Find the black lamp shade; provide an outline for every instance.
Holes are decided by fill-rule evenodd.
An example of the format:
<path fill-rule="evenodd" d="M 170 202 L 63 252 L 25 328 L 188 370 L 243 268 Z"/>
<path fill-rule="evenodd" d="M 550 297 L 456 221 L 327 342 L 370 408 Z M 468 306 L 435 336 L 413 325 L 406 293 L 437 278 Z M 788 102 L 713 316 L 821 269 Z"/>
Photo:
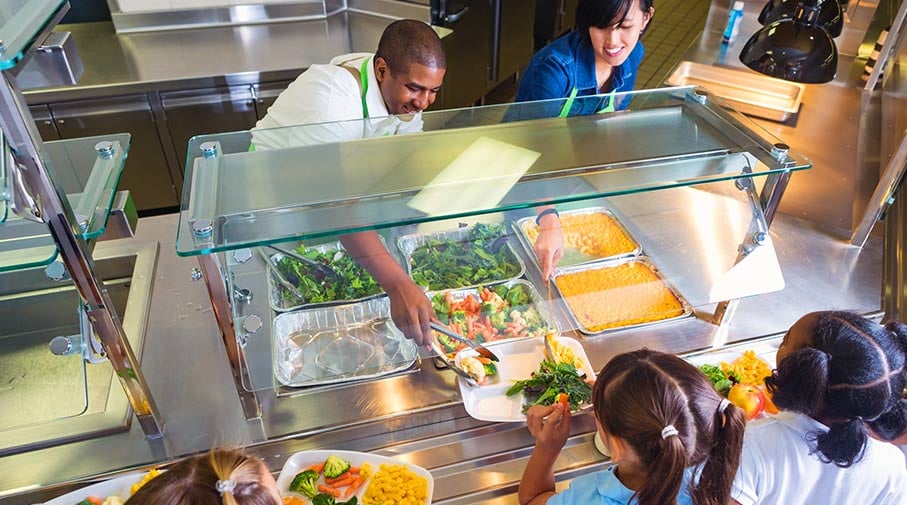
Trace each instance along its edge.
<path fill-rule="evenodd" d="M 833 80 L 837 69 L 837 52 L 833 39 L 825 30 L 814 26 L 810 26 L 790 20 L 774 22 L 762 28 L 747 41 L 740 54 L 740 59 L 747 67 L 770 76 L 790 81 L 805 83 L 825 83 Z"/>
<path fill-rule="evenodd" d="M 793 19 L 808 13 L 800 8 L 805 3 L 816 3 L 815 1 L 803 0 L 770 0 L 765 4 L 757 20 L 764 25 L 787 19 Z M 834 38 L 839 36 L 842 31 L 844 20 L 843 10 L 838 0 L 823 0 L 816 5 L 818 11 L 815 15 L 815 19 L 810 19 L 808 23 L 824 28 Z"/>

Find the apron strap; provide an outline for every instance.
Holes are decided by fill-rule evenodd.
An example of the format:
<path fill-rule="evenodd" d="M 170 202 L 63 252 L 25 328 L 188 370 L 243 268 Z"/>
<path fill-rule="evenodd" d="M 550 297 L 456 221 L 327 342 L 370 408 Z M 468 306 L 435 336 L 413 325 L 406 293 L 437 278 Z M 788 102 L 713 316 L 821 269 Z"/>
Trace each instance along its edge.
<path fill-rule="evenodd" d="M 363 119 L 368 119 L 369 115 L 366 97 L 367 96 L 368 86 L 367 66 L 371 58 L 366 58 L 362 63 L 358 72 L 357 69 L 346 66 L 347 61 L 339 63 L 338 66 L 348 71 L 357 81 L 359 85 L 361 94 L 361 102 L 363 115 Z"/>
<path fill-rule="evenodd" d="M 558 117 L 567 117 L 571 110 L 576 97 L 578 93 L 578 89 L 574 87 L 571 92 L 561 110 Z M 608 97 L 608 104 L 597 112 L 597 114 L 615 112 L 614 102 L 615 102 L 613 95 Z"/>

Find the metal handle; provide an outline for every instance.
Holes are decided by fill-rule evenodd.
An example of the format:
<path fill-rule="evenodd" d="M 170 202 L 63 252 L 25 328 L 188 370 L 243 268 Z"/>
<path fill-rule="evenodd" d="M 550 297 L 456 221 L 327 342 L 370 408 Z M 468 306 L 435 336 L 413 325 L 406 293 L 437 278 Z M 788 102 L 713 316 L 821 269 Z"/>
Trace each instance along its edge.
<path fill-rule="evenodd" d="M 444 18 L 445 24 L 449 25 L 454 24 L 460 21 L 465 14 L 469 11 L 469 6 L 464 6 L 463 8 L 456 12 L 449 14 Z"/>

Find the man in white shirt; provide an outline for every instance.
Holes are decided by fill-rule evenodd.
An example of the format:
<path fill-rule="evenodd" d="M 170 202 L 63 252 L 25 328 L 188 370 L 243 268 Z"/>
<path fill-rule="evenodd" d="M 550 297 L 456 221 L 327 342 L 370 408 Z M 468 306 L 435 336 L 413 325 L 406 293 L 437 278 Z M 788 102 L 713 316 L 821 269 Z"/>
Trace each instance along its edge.
<path fill-rule="evenodd" d="M 401 20 L 390 24 L 384 31 L 375 54 L 357 53 L 338 56 L 327 65 L 314 65 L 302 74 L 281 94 L 252 131 L 252 148 L 257 150 L 342 141 L 360 138 L 422 131 L 421 112 L 435 101 L 446 71 L 446 59 L 439 37 L 429 25 L 415 20 Z M 433 316 L 432 306 L 425 294 L 390 255 L 375 231 L 344 235 L 341 240 L 352 256 L 373 275 L 389 296 L 393 320 L 406 336 L 420 345 L 426 345 L 431 337 L 430 321 Z M 267 130 L 280 127 L 338 121 L 339 123 Z"/>

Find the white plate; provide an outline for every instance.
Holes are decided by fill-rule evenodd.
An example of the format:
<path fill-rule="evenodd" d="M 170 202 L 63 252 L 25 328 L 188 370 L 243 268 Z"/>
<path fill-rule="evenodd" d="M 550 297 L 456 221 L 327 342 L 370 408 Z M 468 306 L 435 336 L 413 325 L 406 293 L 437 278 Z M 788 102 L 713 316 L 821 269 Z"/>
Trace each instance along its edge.
<path fill-rule="evenodd" d="M 281 496 L 298 496 L 311 503 L 304 495 L 290 492 L 289 485 L 296 475 L 314 464 L 323 463 L 329 455 L 334 455 L 358 467 L 367 462 L 372 466 L 372 475 L 379 471 L 379 465 L 383 464 L 400 465 L 406 465 L 409 470 L 427 480 L 427 492 L 426 505 L 430 505 L 433 492 L 433 479 L 430 473 L 425 469 L 416 465 L 388 457 L 352 451 L 330 450 L 316 450 L 299 452 L 291 456 L 284 465 L 277 479 L 277 485 Z M 371 477 L 353 496 L 358 498 L 360 503 L 365 492 L 371 482 Z M 323 475 L 318 481 L 319 485 L 324 483 Z M 350 498 L 340 498 L 339 501 L 345 501 Z"/>
<path fill-rule="evenodd" d="M 514 381 L 528 379 L 532 373 L 538 370 L 540 362 L 546 357 L 542 337 L 510 342 L 494 343 L 493 352 L 502 360 L 497 364 L 498 372 L 497 377 L 489 378 L 485 384 L 475 387 L 468 385 L 464 379 L 458 377 L 459 390 L 467 413 L 474 419 L 497 422 L 523 422 L 526 416 L 522 412 L 523 399 L 522 394 L 506 397 L 506 391 Z M 572 338 L 560 336 L 557 339 L 560 344 L 570 348 L 584 361 L 585 365 L 582 369 L 588 380 L 594 381 L 595 373 L 580 342 Z M 469 348 L 458 352 L 456 359 L 477 353 Z"/>
<path fill-rule="evenodd" d="M 717 366 L 722 362 L 730 363 L 743 356 L 744 352 L 748 350 L 754 351 L 757 357 L 766 362 L 770 368 L 775 368 L 775 363 L 777 351 L 782 339 L 774 339 L 767 341 L 732 346 L 726 349 L 717 349 L 713 351 L 708 351 L 683 357 L 686 360 L 697 367 L 705 364 L 709 364 Z"/>
<path fill-rule="evenodd" d="M 130 490 L 131 486 L 143 479 L 147 472 L 143 472 L 134 474 L 118 477 L 91 485 L 58 497 L 52 500 L 46 502 L 42 505 L 74 505 L 82 501 L 91 496 L 95 496 L 103 500 L 110 496 L 117 495 L 124 503 L 131 495 Z"/>

